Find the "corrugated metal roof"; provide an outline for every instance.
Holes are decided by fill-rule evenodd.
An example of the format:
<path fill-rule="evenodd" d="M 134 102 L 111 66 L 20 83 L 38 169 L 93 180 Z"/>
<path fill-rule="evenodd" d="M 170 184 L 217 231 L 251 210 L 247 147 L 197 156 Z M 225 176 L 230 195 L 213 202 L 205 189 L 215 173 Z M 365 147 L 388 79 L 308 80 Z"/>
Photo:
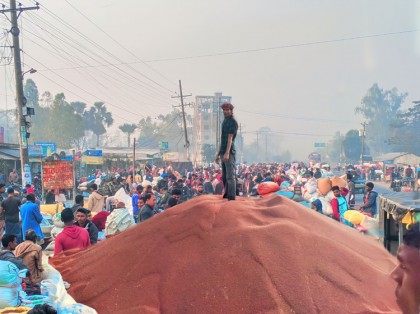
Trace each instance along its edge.
<path fill-rule="evenodd" d="M 18 157 L 7 154 L 4 153 L 0 151 L 0 159 L 7 160 L 14 160 L 12 161 L 18 160 L 20 159 L 18 155 Z"/>
<path fill-rule="evenodd" d="M 374 161 L 378 161 L 393 160 L 401 156 L 409 154 L 406 152 L 395 152 L 393 153 L 389 153 L 378 156 L 374 158 Z"/>

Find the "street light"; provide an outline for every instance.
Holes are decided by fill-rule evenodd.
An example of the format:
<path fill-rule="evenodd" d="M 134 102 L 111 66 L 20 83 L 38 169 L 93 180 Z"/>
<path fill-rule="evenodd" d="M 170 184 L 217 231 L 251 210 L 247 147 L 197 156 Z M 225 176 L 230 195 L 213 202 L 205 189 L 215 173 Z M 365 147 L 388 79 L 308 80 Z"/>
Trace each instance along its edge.
<path fill-rule="evenodd" d="M 30 69 L 29 70 L 22 73 L 22 81 L 23 79 L 25 74 L 28 73 L 33 74 L 37 72 L 37 70 L 32 68 Z"/>

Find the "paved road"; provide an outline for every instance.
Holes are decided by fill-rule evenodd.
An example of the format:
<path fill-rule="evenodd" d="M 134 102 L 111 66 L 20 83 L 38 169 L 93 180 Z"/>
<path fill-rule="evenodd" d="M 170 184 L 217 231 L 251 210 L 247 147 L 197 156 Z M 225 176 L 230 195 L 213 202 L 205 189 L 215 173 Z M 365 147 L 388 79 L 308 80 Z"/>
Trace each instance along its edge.
<path fill-rule="evenodd" d="M 375 184 L 374 189 L 378 194 L 378 196 L 383 195 L 381 194 L 391 193 L 392 191 L 389 187 L 389 183 L 374 181 L 373 180 L 374 186 Z M 356 194 L 356 204 L 363 204 L 363 194 Z"/>

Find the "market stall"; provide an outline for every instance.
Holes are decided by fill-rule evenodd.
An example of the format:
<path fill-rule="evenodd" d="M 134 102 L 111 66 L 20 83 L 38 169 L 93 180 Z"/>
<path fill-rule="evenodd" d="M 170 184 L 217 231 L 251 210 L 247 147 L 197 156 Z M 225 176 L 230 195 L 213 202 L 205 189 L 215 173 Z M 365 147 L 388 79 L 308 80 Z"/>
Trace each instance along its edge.
<path fill-rule="evenodd" d="M 392 251 L 391 242 L 398 241 L 399 246 L 402 242 L 404 231 L 404 225 L 406 226 L 420 220 L 420 192 L 416 192 L 400 192 L 390 193 L 379 196 L 379 209 L 380 221 L 383 221 L 384 231 L 384 246 L 388 251 Z"/>

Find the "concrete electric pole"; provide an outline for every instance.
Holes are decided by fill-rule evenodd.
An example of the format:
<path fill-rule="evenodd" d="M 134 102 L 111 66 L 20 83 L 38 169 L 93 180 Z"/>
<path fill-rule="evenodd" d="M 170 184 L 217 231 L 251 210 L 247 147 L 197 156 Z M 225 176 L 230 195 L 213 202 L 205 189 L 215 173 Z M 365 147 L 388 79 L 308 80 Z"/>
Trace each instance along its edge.
<path fill-rule="evenodd" d="M 361 133 L 360 135 L 362 138 L 361 157 L 360 155 L 360 165 L 363 166 L 363 162 L 364 148 L 365 144 L 366 130 L 367 123 L 365 122 L 364 122 L 361 124 L 363 128 L 360 133 Z"/>
<path fill-rule="evenodd" d="M 21 64 L 19 36 L 20 32 L 18 25 L 18 18 L 23 11 L 32 10 L 39 10 L 39 5 L 37 2 L 35 7 L 28 7 L 22 8 L 20 3 L 18 9 L 16 6 L 16 0 L 10 0 L 10 8 L 8 9 L 3 8 L 0 12 L 4 14 L 10 11 L 10 16 L 11 28 L 10 32 L 13 37 L 13 53 L 15 73 L 16 92 L 17 112 L 20 154 L 22 177 L 22 186 L 26 184 L 25 177 L 25 165 L 29 166 L 28 143 L 29 134 L 27 131 L 27 126 L 28 122 L 25 117 L 34 113 L 30 112 L 26 106 L 26 98 L 24 97 L 23 84 L 22 64 Z M 26 112 L 23 112 L 25 108 Z M 30 174 L 29 177 L 29 182 L 30 181 Z"/>
<path fill-rule="evenodd" d="M 187 95 L 183 95 L 182 91 L 182 87 L 181 80 L 179 80 L 180 96 L 174 96 L 171 98 L 180 98 L 181 104 L 182 114 L 183 118 L 183 122 L 184 136 L 185 144 L 184 146 L 186 150 L 186 153 L 187 161 L 190 161 L 189 150 L 190 143 L 189 142 L 188 138 L 186 121 L 184 104 L 183 100 L 186 96 L 187 97 L 191 96 L 191 94 Z"/>

